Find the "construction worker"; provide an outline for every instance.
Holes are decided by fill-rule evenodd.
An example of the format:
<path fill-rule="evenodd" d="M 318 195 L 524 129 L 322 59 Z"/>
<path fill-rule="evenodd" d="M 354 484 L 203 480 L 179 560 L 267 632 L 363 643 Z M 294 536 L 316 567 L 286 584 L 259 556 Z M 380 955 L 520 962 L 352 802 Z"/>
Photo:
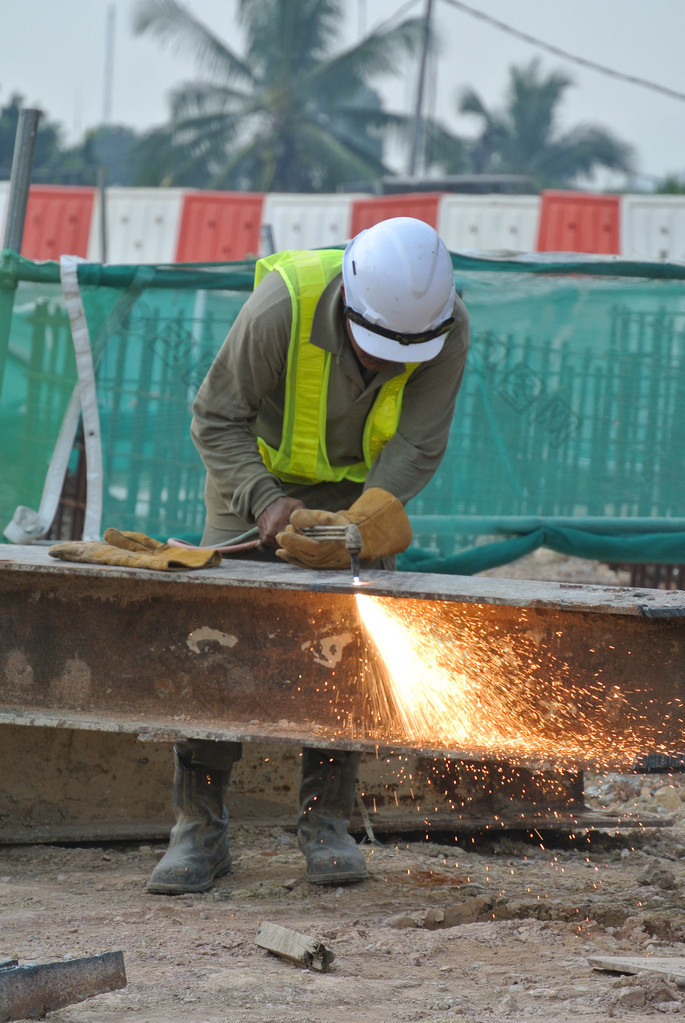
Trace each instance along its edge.
<path fill-rule="evenodd" d="M 431 479 L 443 457 L 468 349 L 468 316 L 455 290 L 451 257 L 433 228 L 414 218 L 393 218 L 360 233 L 343 250 L 288 251 L 264 258 L 257 263 L 255 290 L 244 305 L 201 386 L 193 406 L 191 434 L 206 468 L 204 545 L 221 546 L 257 524 L 261 542 L 258 556 L 310 567 L 335 568 L 350 564 L 343 541 L 321 542 L 298 532 L 305 524 L 355 521 L 363 537 L 362 559 L 365 566 L 394 568 L 394 555 L 407 548 L 412 536 L 404 507 Z M 233 765 L 241 756 L 241 744 L 190 739 L 176 744 L 173 801 L 175 817 L 169 848 L 152 873 L 147 890 L 165 894 L 206 890 L 231 867 L 224 798 Z M 368 876 L 365 856 L 348 832 L 359 761 L 357 753 L 304 748 L 297 839 L 306 860 L 306 879 L 314 884 L 359 881 Z"/>

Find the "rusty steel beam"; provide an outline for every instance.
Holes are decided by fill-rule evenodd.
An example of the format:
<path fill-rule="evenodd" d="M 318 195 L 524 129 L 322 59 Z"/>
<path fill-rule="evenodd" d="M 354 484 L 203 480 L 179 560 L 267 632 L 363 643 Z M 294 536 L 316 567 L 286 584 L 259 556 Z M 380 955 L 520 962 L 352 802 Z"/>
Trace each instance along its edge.
<path fill-rule="evenodd" d="M 49 963 L 18 965 L 15 959 L 4 965 L 0 961 L 0 1023 L 8 1023 L 15 1020 L 44 1018 L 47 1013 L 85 1000 L 99 994 L 123 988 L 127 984 L 123 955 L 120 950 L 86 958 Z"/>
<path fill-rule="evenodd" d="M 0 722 L 134 733 L 144 738 L 168 741 L 184 736 L 440 755 L 459 760 L 507 759 L 532 768 L 626 767 L 634 756 L 653 750 L 668 752 L 681 749 L 684 731 L 685 593 L 412 573 L 368 572 L 356 588 L 346 573 L 308 571 L 289 566 L 227 560 L 218 568 L 195 572 L 167 573 L 54 561 L 44 548 L 0 546 Z M 504 745 L 467 734 L 457 744 L 408 735 L 399 725 L 390 697 L 380 702 L 369 678 L 369 663 L 377 659 L 360 622 L 354 595 L 360 591 L 384 598 L 391 608 L 430 614 L 433 629 L 443 647 L 454 645 L 461 671 L 471 670 L 472 699 L 486 706 L 494 688 L 507 687 L 514 741 Z M 518 721 L 538 723 L 518 748 L 515 740 Z M 467 656 L 474 642 L 480 649 L 479 660 L 469 668 Z"/>

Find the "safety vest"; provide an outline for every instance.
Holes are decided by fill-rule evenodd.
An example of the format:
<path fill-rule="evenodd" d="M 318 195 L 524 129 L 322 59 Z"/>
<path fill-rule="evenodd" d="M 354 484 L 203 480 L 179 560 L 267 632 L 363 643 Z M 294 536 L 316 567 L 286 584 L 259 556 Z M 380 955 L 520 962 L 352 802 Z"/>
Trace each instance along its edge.
<path fill-rule="evenodd" d="M 399 423 L 403 390 L 410 375 L 419 364 L 406 364 L 405 371 L 382 385 L 366 420 L 363 436 L 363 461 L 347 465 L 331 466 L 326 448 L 327 396 L 332 354 L 309 342 L 315 308 L 325 287 L 341 269 L 343 252 L 338 250 L 299 251 L 293 250 L 260 259 L 256 264 L 255 287 L 272 270 L 279 271 L 291 296 L 292 318 L 286 377 L 284 417 L 281 444 L 277 450 L 258 437 L 259 451 L 268 470 L 283 481 L 298 483 L 339 482 L 344 478 L 357 482 L 364 481 L 373 462 L 396 431 Z"/>

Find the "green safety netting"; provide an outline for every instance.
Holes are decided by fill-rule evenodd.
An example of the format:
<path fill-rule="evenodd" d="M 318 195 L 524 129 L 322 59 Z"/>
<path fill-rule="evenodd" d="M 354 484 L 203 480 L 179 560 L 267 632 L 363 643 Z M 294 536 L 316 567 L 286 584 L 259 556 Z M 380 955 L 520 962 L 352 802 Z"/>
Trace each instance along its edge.
<path fill-rule="evenodd" d="M 685 266 L 554 255 L 519 258 L 490 258 L 454 253 L 455 280 L 471 316 L 472 346 L 445 459 L 434 479 L 409 506 L 415 541 L 398 565 L 405 570 L 472 573 L 506 563 L 543 545 L 566 554 L 611 561 L 685 563 L 685 432 L 681 425 L 685 394 Z M 71 267 L 71 286 L 57 263 L 36 264 L 4 252 L 0 280 L 0 366 L 5 368 L 0 400 L 0 530 L 20 505 L 37 508 L 51 456 L 77 377 L 73 343 L 86 330 L 92 358 L 101 468 L 88 493 L 102 486 L 98 522 L 157 536 L 199 537 L 204 516 L 202 466 L 189 436 L 190 407 L 195 391 L 252 286 L 254 263 L 165 266 L 103 266 L 78 262 Z M 83 406 L 87 450 L 94 415 Z"/>
<path fill-rule="evenodd" d="M 61 289 L 58 267 L 54 264 L 34 264 L 5 251 L 0 258 L 0 534 L 19 504 L 38 507 L 51 454 L 72 393 L 77 383 L 76 365 L 69 321 Z"/>

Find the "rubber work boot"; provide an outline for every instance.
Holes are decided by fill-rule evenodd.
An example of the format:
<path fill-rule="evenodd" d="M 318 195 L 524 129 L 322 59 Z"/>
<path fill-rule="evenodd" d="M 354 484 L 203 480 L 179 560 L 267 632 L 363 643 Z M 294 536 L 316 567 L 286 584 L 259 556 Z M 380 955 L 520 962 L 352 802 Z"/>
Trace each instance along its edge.
<path fill-rule="evenodd" d="M 317 884 L 341 883 L 359 881 L 369 877 L 365 856 L 347 830 L 354 803 L 357 772 L 361 754 L 305 748 L 303 754 L 298 825 L 298 844 L 306 859 L 305 877 L 309 882 Z"/>
<path fill-rule="evenodd" d="M 215 879 L 231 870 L 231 858 L 227 833 L 228 813 L 223 803 L 233 762 L 240 758 L 241 745 L 230 743 L 217 743 L 217 753 L 231 752 L 231 747 L 238 751 L 236 757 L 225 759 L 223 769 L 211 768 L 186 755 L 193 747 L 191 740 L 174 749 L 175 763 L 172 806 L 177 821 L 171 831 L 169 847 L 153 871 L 147 886 L 149 892 L 169 895 L 208 891 Z"/>

